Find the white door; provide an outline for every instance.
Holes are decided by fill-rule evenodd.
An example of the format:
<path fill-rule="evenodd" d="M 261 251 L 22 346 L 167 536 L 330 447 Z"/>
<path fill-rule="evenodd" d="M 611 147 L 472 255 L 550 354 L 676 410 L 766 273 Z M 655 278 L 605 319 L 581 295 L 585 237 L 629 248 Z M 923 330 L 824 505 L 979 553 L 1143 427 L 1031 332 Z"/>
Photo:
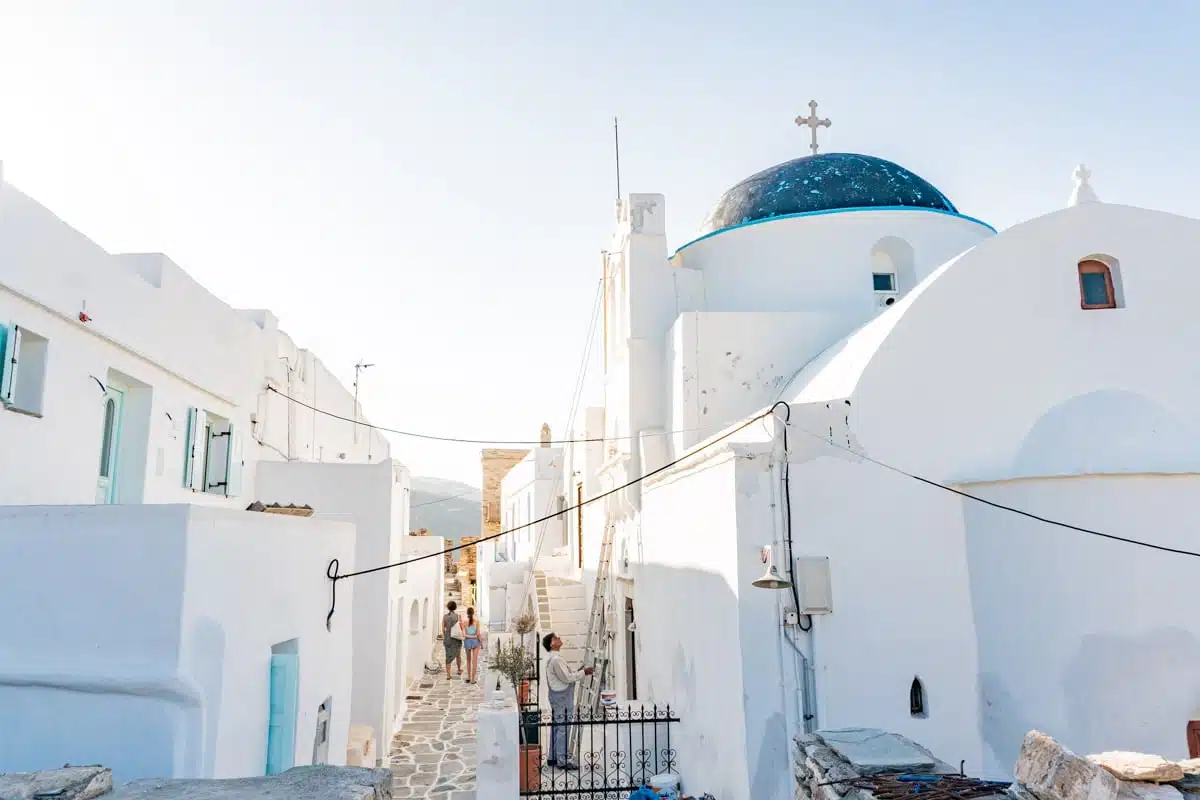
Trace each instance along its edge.
<path fill-rule="evenodd" d="M 114 504 L 118 496 L 118 485 L 117 476 L 124 392 L 109 386 L 105 391 L 99 473 L 96 497 L 96 504 Z"/>

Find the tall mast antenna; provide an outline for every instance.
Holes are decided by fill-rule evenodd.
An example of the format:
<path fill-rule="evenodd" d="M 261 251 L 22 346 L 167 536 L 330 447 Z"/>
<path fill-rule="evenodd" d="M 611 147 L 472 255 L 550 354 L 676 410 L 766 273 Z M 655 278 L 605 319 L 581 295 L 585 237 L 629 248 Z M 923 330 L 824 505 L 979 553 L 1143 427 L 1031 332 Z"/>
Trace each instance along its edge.
<path fill-rule="evenodd" d="M 616 180 L 617 200 L 621 199 L 620 172 L 619 147 L 619 138 L 618 119 L 614 115 L 614 140 L 615 154 Z"/>

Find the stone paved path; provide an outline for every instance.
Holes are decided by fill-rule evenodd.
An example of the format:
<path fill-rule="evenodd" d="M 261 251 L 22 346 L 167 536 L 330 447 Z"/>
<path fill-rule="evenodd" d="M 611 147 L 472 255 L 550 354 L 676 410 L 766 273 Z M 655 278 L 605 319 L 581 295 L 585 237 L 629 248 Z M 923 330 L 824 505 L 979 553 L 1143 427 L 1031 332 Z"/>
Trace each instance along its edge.
<path fill-rule="evenodd" d="M 436 798 L 440 800 L 475 800 L 476 736 L 477 709 L 483 698 L 481 684 L 468 684 L 462 679 L 446 680 L 443 672 L 420 677 L 409 687 L 408 696 L 408 708 L 402 728 L 392 741 L 389 762 L 393 775 L 393 796 L 399 800 L 410 798 Z"/>
<path fill-rule="evenodd" d="M 476 746 L 477 709 L 483 698 L 481 684 L 468 684 L 453 671 L 455 679 L 447 682 L 442 664 L 444 649 L 439 640 L 434 647 L 433 660 L 438 663 L 438 674 L 424 674 L 413 682 L 408 689 L 407 711 L 400 731 L 392 740 L 388 763 L 393 772 L 393 797 L 399 800 L 426 798 L 441 800 L 475 800 Z M 446 597 L 461 602 L 456 581 L 446 578 Z M 481 674 L 485 668 L 486 656 L 480 655 Z"/>

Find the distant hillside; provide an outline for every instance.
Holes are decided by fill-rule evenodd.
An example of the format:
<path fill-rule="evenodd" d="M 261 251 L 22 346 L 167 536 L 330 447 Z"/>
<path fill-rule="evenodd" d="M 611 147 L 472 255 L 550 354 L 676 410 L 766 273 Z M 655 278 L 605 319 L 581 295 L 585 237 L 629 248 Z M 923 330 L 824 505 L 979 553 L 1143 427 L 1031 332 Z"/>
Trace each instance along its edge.
<path fill-rule="evenodd" d="M 426 527 L 431 535 L 444 537 L 457 544 L 462 536 L 479 536 L 481 520 L 481 491 L 477 488 L 451 480 L 416 476 L 411 479 L 410 503 L 411 531 Z"/>

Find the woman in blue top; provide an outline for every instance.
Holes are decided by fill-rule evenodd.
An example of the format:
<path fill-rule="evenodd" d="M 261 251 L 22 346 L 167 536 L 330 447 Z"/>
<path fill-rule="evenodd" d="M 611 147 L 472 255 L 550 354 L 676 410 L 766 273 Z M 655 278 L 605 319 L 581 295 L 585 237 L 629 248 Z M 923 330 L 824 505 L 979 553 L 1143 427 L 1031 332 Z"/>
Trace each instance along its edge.
<path fill-rule="evenodd" d="M 463 645 L 467 655 L 467 683 L 473 683 L 477 682 L 478 657 L 481 646 L 481 625 L 475 618 L 475 609 L 469 606 L 466 612 L 467 616 L 463 631 L 465 635 Z"/>

